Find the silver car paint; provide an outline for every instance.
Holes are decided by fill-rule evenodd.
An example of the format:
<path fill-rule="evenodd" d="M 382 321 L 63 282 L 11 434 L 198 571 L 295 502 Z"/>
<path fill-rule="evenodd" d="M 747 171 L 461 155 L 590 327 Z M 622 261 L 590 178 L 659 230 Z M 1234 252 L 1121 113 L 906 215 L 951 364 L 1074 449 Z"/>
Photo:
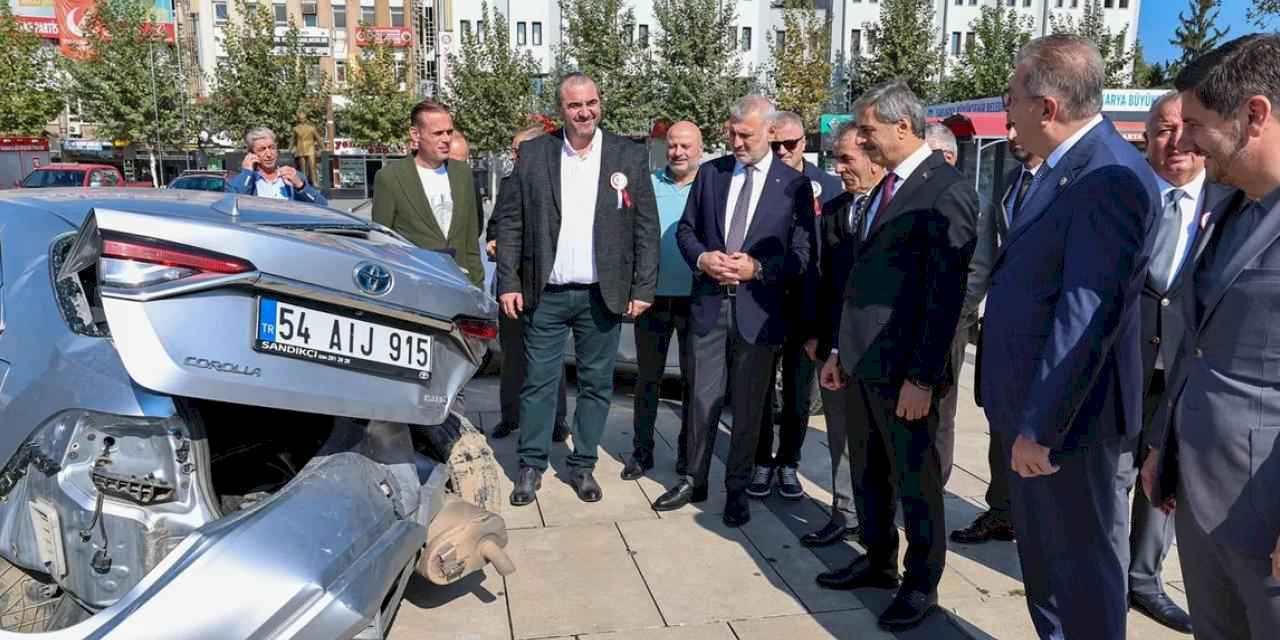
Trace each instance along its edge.
<path fill-rule="evenodd" d="M 27 498 L 56 503 L 66 540 L 88 524 L 94 491 L 86 479 L 88 445 L 87 431 L 75 425 L 36 432 L 61 412 L 91 412 L 152 421 L 178 420 L 171 394 L 373 419 L 368 428 L 337 429 L 328 446 L 285 488 L 250 509 L 209 522 L 208 498 L 189 491 L 154 514 L 113 499 L 104 500 L 102 526 L 110 535 L 116 564 L 102 576 L 68 576 L 59 581 L 88 603 L 110 605 L 83 623 L 42 637 L 153 638 L 158 628 L 175 638 L 278 637 L 379 637 L 391 611 L 378 610 L 389 590 L 402 590 L 441 498 L 445 469 L 413 452 L 405 426 L 381 421 L 435 423 L 447 414 L 423 397 L 451 400 L 480 362 L 472 342 L 454 332 L 436 341 L 436 374 L 426 387 L 260 354 L 247 349 L 255 286 L 267 292 L 359 297 L 349 268 L 361 260 L 378 260 L 402 279 L 392 312 L 440 323 L 459 314 L 491 319 L 497 310 L 491 298 L 471 288 L 450 257 L 413 249 L 385 228 L 369 228 L 375 242 L 305 232 L 307 228 L 356 225 L 364 222 L 344 213 L 303 205 L 237 196 L 227 212 L 226 195 L 199 192 L 98 189 L 0 193 L 0 461 L 9 461 L 24 442 L 37 438 L 62 465 L 53 475 L 29 471 L 0 505 L 0 556 L 39 571 Z M 73 334 L 62 317 L 51 288 L 49 250 L 55 239 L 74 233 L 93 210 L 100 226 L 234 254 L 252 260 L 259 270 L 233 290 L 147 292 L 102 298 L 112 333 L 111 339 Z M 188 351 L 227 359 L 250 358 L 274 387 L 270 392 L 225 379 L 224 373 L 181 365 Z M 130 451 L 168 451 L 184 434 L 180 419 L 172 428 L 141 434 Z M 172 535 L 136 544 L 139 521 Z M 69 551 L 67 563 L 81 571 L 93 545 Z M 217 604 L 204 606 L 210 593 L 219 593 Z"/>

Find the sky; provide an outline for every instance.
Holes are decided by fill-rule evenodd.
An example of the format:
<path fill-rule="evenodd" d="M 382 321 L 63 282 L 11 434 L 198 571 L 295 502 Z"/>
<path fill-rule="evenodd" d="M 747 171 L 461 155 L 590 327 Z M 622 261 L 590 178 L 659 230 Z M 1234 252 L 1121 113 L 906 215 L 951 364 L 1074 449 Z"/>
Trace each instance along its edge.
<path fill-rule="evenodd" d="M 1141 8 L 1139 33 L 1147 63 L 1161 62 L 1180 57 L 1181 50 L 1168 42 L 1173 38 L 1180 11 L 1190 13 L 1188 0 L 1143 0 Z M 1259 31 L 1256 27 L 1249 23 L 1246 18 L 1246 12 L 1251 4 L 1250 0 L 1221 0 L 1218 21 L 1219 28 L 1231 27 L 1224 41 Z M 1275 22 L 1280 25 L 1280 19 Z"/>

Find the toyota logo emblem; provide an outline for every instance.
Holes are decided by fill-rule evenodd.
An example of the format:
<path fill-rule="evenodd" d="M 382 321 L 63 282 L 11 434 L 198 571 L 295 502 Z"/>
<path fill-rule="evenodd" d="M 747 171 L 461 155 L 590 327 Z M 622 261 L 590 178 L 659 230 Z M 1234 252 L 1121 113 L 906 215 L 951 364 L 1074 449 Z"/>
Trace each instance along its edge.
<path fill-rule="evenodd" d="M 387 294 L 392 289 L 394 282 L 393 274 L 384 267 L 378 264 L 365 262 L 357 265 L 354 272 L 354 280 L 362 292 L 374 296 L 381 296 Z"/>

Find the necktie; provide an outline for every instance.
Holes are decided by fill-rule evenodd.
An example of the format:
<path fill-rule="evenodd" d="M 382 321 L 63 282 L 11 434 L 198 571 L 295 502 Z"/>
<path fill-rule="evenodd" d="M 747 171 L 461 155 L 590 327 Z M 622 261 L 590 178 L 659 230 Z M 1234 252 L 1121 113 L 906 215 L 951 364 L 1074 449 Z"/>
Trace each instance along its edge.
<path fill-rule="evenodd" d="M 882 182 L 882 187 L 878 204 L 874 213 L 867 222 L 863 235 L 864 239 L 868 236 L 872 227 L 887 208 L 895 192 L 896 174 L 890 171 L 885 177 Z"/>
<path fill-rule="evenodd" d="M 1024 168 L 1020 177 L 1019 186 L 1009 213 L 1009 222 L 1012 222 L 1024 203 L 1026 195 L 1034 178 L 1030 171 Z"/>
<path fill-rule="evenodd" d="M 1173 270 L 1176 263 L 1176 251 L 1181 223 L 1180 200 L 1188 194 L 1180 189 L 1173 189 L 1167 194 L 1165 206 L 1160 221 L 1152 251 L 1152 257 L 1149 269 L 1150 278 L 1158 290 L 1165 291 L 1173 277 Z"/>
<path fill-rule="evenodd" d="M 728 253 L 735 253 L 740 251 L 745 239 L 748 212 L 752 193 L 754 165 L 744 165 L 744 181 L 737 198 L 727 234 L 726 249 Z"/>
<path fill-rule="evenodd" d="M 865 198 L 867 197 L 866 194 L 859 194 L 854 197 L 854 200 L 849 209 L 847 215 L 847 228 L 852 234 L 852 230 L 858 229 L 859 212 Z"/>

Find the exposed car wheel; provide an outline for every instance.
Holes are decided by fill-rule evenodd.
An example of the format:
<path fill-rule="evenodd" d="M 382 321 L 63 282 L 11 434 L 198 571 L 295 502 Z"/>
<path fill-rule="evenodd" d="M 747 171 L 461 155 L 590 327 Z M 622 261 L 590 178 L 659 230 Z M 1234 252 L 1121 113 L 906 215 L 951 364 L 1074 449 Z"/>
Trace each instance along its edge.
<path fill-rule="evenodd" d="M 67 627 L 88 617 L 87 613 L 69 597 L 47 575 L 30 573 L 0 557 L 0 630 L 11 632 L 33 633 L 51 631 Z"/>

